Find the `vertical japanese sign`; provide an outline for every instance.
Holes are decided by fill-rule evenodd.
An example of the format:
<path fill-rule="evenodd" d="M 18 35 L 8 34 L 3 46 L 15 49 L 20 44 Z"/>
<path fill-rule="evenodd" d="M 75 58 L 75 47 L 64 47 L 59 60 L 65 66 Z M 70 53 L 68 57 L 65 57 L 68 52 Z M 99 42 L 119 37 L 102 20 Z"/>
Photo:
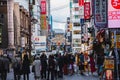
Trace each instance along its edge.
<path fill-rule="evenodd" d="M 84 0 L 79 0 L 79 11 L 81 18 L 84 18 Z"/>
<path fill-rule="evenodd" d="M 108 0 L 108 27 L 111 28 L 120 28 L 120 0 Z"/>
<path fill-rule="evenodd" d="M 95 8 L 95 11 L 94 9 L 95 15 L 95 25 L 98 27 L 102 27 L 103 28 L 108 26 L 106 26 L 107 24 L 107 5 L 106 7 L 107 3 L 107 0 L 94 0 L 95 2 L 94 1 L 95 5 L 94 4 Z"/>
<path fill-rule="evenodd" d="M 40 5 L 41 11 L 41 19 L 40 17 L 41 25 L 41 29 L 42 29 L 46 30 L 47 28 L 46 13 L 46 0 L 41 0 L 40 3 L 41 7 Z"/>
<path fill-rule="evenodd" d="M 84 5 L 84 18 L 85 20 L 89 20 L 90 18 L 90 2 L 85 2 Z"/>
<path fill-rule="evenodd" d="M 41 29 L 42 29 L 46 30 L 47 28 L 46 15 L 41 15 L 40 22 L 41 20 Z"/>
<path fill-rule="evenodd" d="M 40 7 L 41 9 L 41 14 L 46 14 L 46 0 L 41 0 L 41 4 L 40 2 L 41 6 Z"/>
<path fill-rule="evenodd" d="M 79 6 L 84 6 L 84 0 L 79 0 Z"/>

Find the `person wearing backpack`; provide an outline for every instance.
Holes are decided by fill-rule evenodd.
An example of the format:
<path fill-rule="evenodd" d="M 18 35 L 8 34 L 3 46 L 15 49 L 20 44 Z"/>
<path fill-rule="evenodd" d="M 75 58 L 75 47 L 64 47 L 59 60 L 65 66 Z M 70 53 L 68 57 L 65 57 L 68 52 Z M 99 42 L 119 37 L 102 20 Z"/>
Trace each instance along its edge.
<path fill-rule="evenodd" d="M 13 64 L 14 77 L 14 80 L 20 80 L 20 77 L 22 73 L 22 65 L 20 56 L 15 56 L 15 58 Z"/>

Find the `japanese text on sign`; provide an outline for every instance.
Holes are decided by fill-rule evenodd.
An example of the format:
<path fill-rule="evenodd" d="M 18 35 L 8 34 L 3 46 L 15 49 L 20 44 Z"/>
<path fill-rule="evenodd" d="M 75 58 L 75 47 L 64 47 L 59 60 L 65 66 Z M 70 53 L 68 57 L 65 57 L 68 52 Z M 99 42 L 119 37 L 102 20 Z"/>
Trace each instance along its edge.
<path fill-rule="evenodd" d="M 107 22 L 107 16 L 106 18 L 107 14 L 106 16 L 107 12 L 106 4 L 107 0 L 95 0 L 95 23 L 97 24 L 101 24 L 99 23 L 104 24 L 108 23 Z"/>

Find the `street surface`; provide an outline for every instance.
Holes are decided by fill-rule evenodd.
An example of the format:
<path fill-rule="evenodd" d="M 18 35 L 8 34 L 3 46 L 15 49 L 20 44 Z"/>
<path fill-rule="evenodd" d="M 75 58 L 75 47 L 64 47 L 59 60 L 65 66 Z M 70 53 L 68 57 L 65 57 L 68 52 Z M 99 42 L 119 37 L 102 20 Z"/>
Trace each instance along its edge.
<path fill-rule="evenodd" d="M 92 76 L 90 73 L 88 77 L 88 75 L 81 76 L 83 75 L 77 74 L 75 74 L 71 76 L 72 75 L 66 75 L 62 78 L 61 79 L 59 78 L 58 80 L 99 80 L 97 74 L 96 73 Z M 9 74 L 8 72 L 7 80 L 14 80 L 13 73 L 12 69 Z M 34 78 L 34 74 L 31 72 L 29 77 L 31 78 L 28 80 L 36 80 Z M 23 76 L 21 76 L 21 80 L 23 80 Z M 43 78 L 43 80 L 44 80 L 44 79 Z"/>

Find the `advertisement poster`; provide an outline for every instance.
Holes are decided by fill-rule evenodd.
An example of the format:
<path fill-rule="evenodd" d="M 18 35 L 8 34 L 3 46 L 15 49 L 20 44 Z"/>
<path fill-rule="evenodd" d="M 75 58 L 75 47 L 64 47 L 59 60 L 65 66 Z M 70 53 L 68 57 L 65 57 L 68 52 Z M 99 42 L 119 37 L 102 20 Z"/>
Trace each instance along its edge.
<path fill-rule="evenodd" d="M 41 11 L 41 14 L 46 14 L 46 0 L 41 0 L 41 4 L 40 2 L 41 6 L 40 7 Z"/>
<path fill-rule="evenodd" d="M 98 27 L 102 27 L 103 28 L 107 27 L 107 5 L 106 7 L 107 3 L 107 0 L 93 0 L 95 1 L 94 4 L 95 8 L 94 12 L 95 18 L 95 25 Z M 110 0 L 108 0 L 108 1 L 109 1 Z"/>
<path fill-rule="evenodd" d="M 90 19 L 90 2 L 85 2 L 84 5 L 84 19 L 86 20 Z"/>
<path fill-rule="evenodd" d="M 108 28 L 120 28 L 120 0 L 108 0 Z"/>
<path fill-rule="evenodd" d="M 41 15 L 40 19 L 41 23 L 41 28 L 42 30 L 46 30 L 47 28 L 47 26 L 46 15 Z"/>
<path fill-rule="evenodd" d="M 116 47 L 119 48 L 120 48 L 120 35 L 116 35 Z"/>
<path fill-rule="evenodd" d="M 106 70 L 105 75 L 106 75 L 106 79 L 104 80 L 114 80 L 113 75 L 114 75 L 112 70 Z"/>
<path fill-rule="evenodd" d="M 114 69 L 114 58 L 105 58 L 105 63 L 104 61 L 105 69 L 115 70 Z"/>

